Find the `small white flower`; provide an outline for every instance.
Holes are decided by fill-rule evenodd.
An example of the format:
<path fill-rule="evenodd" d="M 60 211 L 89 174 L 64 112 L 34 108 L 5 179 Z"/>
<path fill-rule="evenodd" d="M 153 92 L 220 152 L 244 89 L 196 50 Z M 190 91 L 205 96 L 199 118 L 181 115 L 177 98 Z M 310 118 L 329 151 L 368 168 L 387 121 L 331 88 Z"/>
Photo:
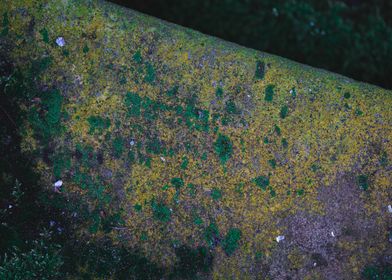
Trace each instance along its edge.
<path fill-rule="evenodd" d="M 388 212 L 391 213 L 392 213 L 392 206 L 390 205 L 388 205 Z"/>
<path fill-rule="evenodd" d="M 279 242 L 284 240 L 285 238 L 285 236 L 277 236 L 276 239 L 277 242 L 279 243 Z"/>
<path fill-rule="evenodd" d="M 335 237 L 335 235 L 333 231 L 331 231 L 331 236 L 334 237 Z"/>
<path fill-rule="evenodd" d="M 160 159 L 164 162 L 167 160 L 163 157 L 160 157 Z"/>
<path fill-rule="evenodd" d="M 54 187 L 59 188 L 62 186 L 63 182 L 62 180 L 59 180 L 54 183 Z"/>
<path fill-rule="evenodd" d="M 13 207 L 11 204 L 7 207 L 10 209 Z"/>
<path fill-rule="evenodd" d="M 63 37 L 58 37 L 56 40 L 56 44 L 61 47 L 65 46 L 65 41 Z"/>
<path fill-rule="evenodd" d="M 133 140 L 132 140 L 128 143 L 132 146 L 135 145 L 135 141 Z"/>

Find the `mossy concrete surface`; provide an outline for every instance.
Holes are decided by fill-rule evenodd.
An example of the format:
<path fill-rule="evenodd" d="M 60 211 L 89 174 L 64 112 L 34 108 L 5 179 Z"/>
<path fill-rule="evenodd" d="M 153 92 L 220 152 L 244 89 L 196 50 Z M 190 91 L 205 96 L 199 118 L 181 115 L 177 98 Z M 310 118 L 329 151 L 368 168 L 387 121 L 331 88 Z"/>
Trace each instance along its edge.
<path fill-rule="evenodd" d="M 34 155 L 34 168 L 41 175 L 42 185 L 67 198 L 65 207 L 81 220 L 80 238 L 86 240 L 107 237 L 120 244 L 138 249 L 154 262 L 168 267 L 176 263 L 176 248 L 187 246 L 212 257 L 208 262 L 213 266 L 194 272 L 202 279 L 350 279 L 357 279 L 367 264 L 390 265 L 391 245 L 389 241 L 392 214 L 387 210 L 392 201 L 392 92 L 281 58 L 235 45 L 102 1 L 5 0 L 0 2 L 0 58 L 12 63 L 14 71 L 4 78 L 23 98 L 20 105 L 27 117 L 22 131 L 24 152 Z M 60 187 L 52 187 L 60 179 L 63 183 Z"/>

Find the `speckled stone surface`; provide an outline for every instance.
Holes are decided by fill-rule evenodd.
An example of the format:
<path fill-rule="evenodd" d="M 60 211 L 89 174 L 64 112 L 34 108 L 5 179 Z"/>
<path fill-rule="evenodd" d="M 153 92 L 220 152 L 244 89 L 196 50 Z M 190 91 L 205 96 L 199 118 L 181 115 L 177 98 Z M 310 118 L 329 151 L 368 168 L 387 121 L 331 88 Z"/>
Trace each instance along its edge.
<path fill-rule="evenodd" d="M 34 156 L 33 166 L 41 176 L 43 186 L 66 198 L 66 206 L 81 221 L 80 236 L 84 240 L 108 237 L 115 242 L 139 249 L 146 257 L 163 266 L 172 266 L 176 261 L 175 249 L 183 245 L 199 249 L 212 260 L 212 269 L 198 272 L 201 279 L 357 279 L 365 265 L 377 262 L 391 263 L 390 231 L 392 226 L 388 205 L 392 204 L 392 108 L 392 92 L 281 58 L 226 42 L 102 1 L 5 0 L 0 2 L 0 57 L 15 69 L 8 78 L 26 96 L 21 106 L 28 117 L 23 130 L 23 150 Z"/>

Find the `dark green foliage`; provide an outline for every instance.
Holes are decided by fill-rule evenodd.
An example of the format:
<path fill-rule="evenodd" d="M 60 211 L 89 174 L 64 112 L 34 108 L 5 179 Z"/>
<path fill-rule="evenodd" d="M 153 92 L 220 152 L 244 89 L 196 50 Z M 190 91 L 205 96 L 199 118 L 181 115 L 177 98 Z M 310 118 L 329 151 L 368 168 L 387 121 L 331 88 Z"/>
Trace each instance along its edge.
<path fill-rule="evenodd" d="M 176 256 L 178 260 L 174 268 L 174 272 L 171 276 L 176 279 L 196 279 L 197 272 L 203 272 L 205 273 L 211 271 L 213 258 L 206 247 L 198 247 L 194 249 L 183 245 L 175 250 Z"/>
<path fill-rule="evenodd" d="M 127 92 L 124 102 L 125 102 L 125 105 L 128 109 L 128 114 L 133 117 L 137 117 L 141 115 L 141 104 L 142 100 L 140 96 L 137 93 Z"/>
<path fill-rule="evenodd" d="M 5 256 L 5 257 L 0 263 L 0 279 L 7 280 L 15 280 L 40 279 L 45 280 L 60 279 L 61 274 L 60 269 L 63 265 L 63 261 L 62 257 L 59 253 L 59 247 L 51 244 L 48 245 L 46 241 L 41 240 L 39 241 L 34 241 L 31 249 L 25 252 L 16 249 L 10 254 Z"/>
<path fill-rule="evenodd" d="M 392 268 L 387 266 L 380 266 L 368 265 L 370 266 L 366 266 L 362 272 L 362 277 L 367 280 L 392 280 Z"/>
<path fill-rule="evenodd" d="M 215 151 L 219 157 L 221 162 L 224 164 L 229 160 L 232 155 L 233 151 L 233 146 L 231 140 L 227 136 L 220 134 L 219 135 L 217 139 L 215 143 L 214 141 L 214 147 Z"/>
<path fill-rule="evenodd" d="M 217 188 L 213 188 L 211 192 L 211 197 L 215 200 L 217 200 L 221 198 L 222 196 L 222 192 L 221 190 Z"/>
<path fill-rule="evenodd" d="M 94 133 L 102 134 L 102 133 L 105 129 L 109 128 L 111 124 L 109 119 L 105 119 L 99 116 L 91 116 L 87 118 L 87 120 L 90 126 L 89 133 L 90 134 L 96 134 Z"/>
<path fill-rule="evenodd" d="M 146 146 L 146 151 L 151 154 L 160 154 L 162 150 L 161 146 L 161 142 L 160 142 L 159 138 L 155 137 L 152 137 L 147 141 Z"/>
<path fill-rule="evenodd" d="M 88 243 L 74 243 L 64 249 L 64 253 L 68 260 L 65 264 L 63 270 L 78 279 L 128 279 L 158 279 L 169 272 L 164 269 L 159 267 L 143 256 L 140 252 L 132 250 L 128 248 L 117 245 L 108 240 L 102 240 L 100 241 L 91 241 Z"/>
<path fill-rule="evenodd" d="M 364 191 L 367 191 L 369 187 L 369 183 L 368 176 L 363 174 L 362 174 L 358 176 L 357 177 L 357 184 L 360 189 Z"/>
<path fill-rule="evenodd" d="M 280 113 L 280 117 L 283 119 L 287 117 L 288 113 L 288 107 L 289 106 L 285 105 L 281 108 Z"/>
<path fill-rule="evenodd" d="M 7 36 L 9 31 L 9 21 L 8 14 L 9 13 L 5 12 L 3 14 L 2 28 L 1 32 L 1 36 Z"/>
<path fill-rule="evenodd" d="M 256 79 L 263 79 L 265 75 L 265 63 L 262 61 L 257 61 L 256 65 L 255 76 Z"/>
<path fill-rule="evenodd" d="M 157 203 L 153 200 L 151 204 L 152 209 L 154 218 L 160 221 L 165 223 L 170 221 L 171 217 L 171 212 L 170 210 L 165 204 L 161 203 Z"/>
<path fill-rule="evenodd" d="M 268 85 L 265 90 L 265 96 L 264 100 L 268 102 L 272 102 L 274 95 L 275 92 L 274 91 L 275 86 L 273 85 Z"/>
<path fill-rule="evenodd" d="M 149 0 L 147 5 L 144 1 L 134 1 L 112 0 L 172 22 L 230 41 L 252 48 L 268 52 L 313 66 L 331 70 L 354 78 L 358 80 L 375 83 L 388 88 L 392 88 L 392 80 L 390 76 L 392 68 L 392 2 L 388 0 L 371 0 L 367 1 L 353 0 L 338 0 L 334 1 L 306 0 L 287 1 L 279 0 L 248 1 L 172 0 Z M 256 70 L 255 76 L 261 76 Z"/>
<path fill-rule="evenodd" d="M 345 92 L 344 94 L 344 98 L 349 99 L 351 96 L 352 95 L 348 92 Z"/>
<path fill-rule="evenodd" d="M 209 226 L 205 229 L 204 234 L 204 238 L 207 243 L 208 246 L 211 247 L 215 247 L 219 241 L 220 236 L 219 231 L 217 225 L 213 222 L 211 222 Z"/>
<path fill-rule="evenodd" d="M 262 176 L 259 176 L 254 179 L 253 179 L 256 185 L 262 189 L 263 190 L 267 190 L 265 189 L 269 186 L 270 182 L 268 177 L 264 176 L 260 175 Z"/>
<path fill-rule="evenodd" d="M 233 254 L 238 247 L 239 245 L 238 243 L 241 237 L 241 232 L 239 229 L 235 228 L 231 228 L 228 232 L 225 238 L 222 243 L 222 247 L 226 253 L 229 256 Z"/>

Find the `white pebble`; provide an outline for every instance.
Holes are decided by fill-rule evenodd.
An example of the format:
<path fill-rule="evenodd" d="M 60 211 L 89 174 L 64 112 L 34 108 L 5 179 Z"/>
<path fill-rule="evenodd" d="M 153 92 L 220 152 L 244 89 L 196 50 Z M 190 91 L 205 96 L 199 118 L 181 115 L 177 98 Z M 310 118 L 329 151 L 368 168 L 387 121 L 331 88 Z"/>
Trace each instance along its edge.
<path fill-rule="evenodd" d="M 135 141 L 133 140 L 132 140 L 128 143 L 132 146 L 135 145 Z"/>
<path fill-rule="evenodd" d="M 63 37 L 58 37 L 56 40 L 56 44 L 61 47 L 65 46 L 65 41 Z"/>
<path fill-rule="evenodd" d="M 164 157 L 160 157 L 160 158 L 164 163 L 166 161 Z"/>
<path fill-rule="evenodd" d="M 62 180 L 59 180 L 54 183 L 54 187 L 58 188 L 62 186 L 63 182 Z"/>
<path fill-rule="evenodd" d="M 277 242 L 279 243 L 279 242 L 284 240 L 285 238 L 285 236 L 277 236 L 276 239 Z"/>
<path fill-rule="evenodd" d="M 13 207 L 11 204 L 7 207 L 10 209 Z"/>
<path fill-rule="evenodd" d="M 391 213 L 392 213 L 392 206 L 390 205 L 388 205 L 388 212 Z"/>
<path fill-rule="evenodd" d="M 335 237 L 335 235 L 333 231 L 331 231 L 331 236 L 334 237 Z"/>

